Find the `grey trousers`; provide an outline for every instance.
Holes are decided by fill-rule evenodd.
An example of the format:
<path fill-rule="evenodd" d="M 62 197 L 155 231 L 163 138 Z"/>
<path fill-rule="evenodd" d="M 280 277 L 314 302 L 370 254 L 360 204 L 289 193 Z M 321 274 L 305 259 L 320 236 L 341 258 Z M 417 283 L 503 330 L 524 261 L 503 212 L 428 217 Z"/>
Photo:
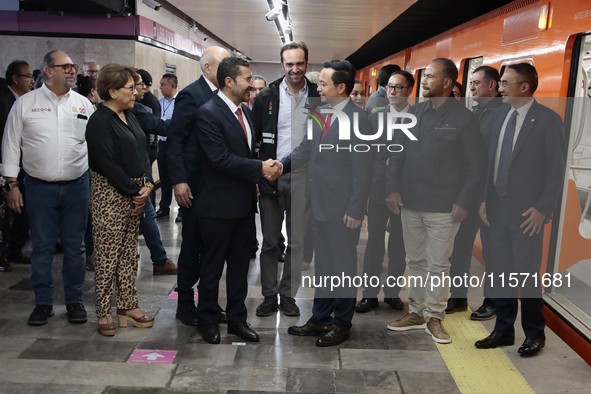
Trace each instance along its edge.
<path fill-rule="evenodd" d="M 260 258 L 262 294 L 265 297 L 279 294 L 294 298 L 301 284 L 301 268 L 303 256 L 303 240 L 309 217 L 309 212 L 306 208 L 305 194 L 306 172 L 301 173 L 285 174 L 278 179 L 278 195 L 260 194 L 259 199 L 259 205 L 263 239 Z M 284 215 L 286 220 L 287 238 L 287 250 L 283 270 L 278 279 L 279 267 L 277 253 Z"/>

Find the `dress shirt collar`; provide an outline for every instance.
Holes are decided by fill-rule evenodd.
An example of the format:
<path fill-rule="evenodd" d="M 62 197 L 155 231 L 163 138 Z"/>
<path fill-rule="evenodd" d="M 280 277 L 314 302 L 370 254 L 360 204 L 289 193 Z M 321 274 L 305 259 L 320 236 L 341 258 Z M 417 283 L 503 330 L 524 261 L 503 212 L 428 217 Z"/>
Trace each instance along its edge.
<path fill-rule="evenodd" d="M 410 106 L 408 103 L 407 106 L 401 111 L 395 111 L 397 110 L 393 107 L 395 106 L 390 106 L 390 112 L 397 113 L 407 113 L 410 107 Z"/>
<path fill-rule="evenodd" d="M 218 96 L 227 104 L 230 109 L 230 110 L 234 115 L 236 112 L 236 111 L 239 107 L 234 104 L 222 91 L 219 91 Z"/>
<path fill-rule="evenodd" d="M 169 100 L 164 96 L 163 95 L 162 99 L 167 102 L 172 102 L 170 101 L 175 100 L 178 94 L 178 90 L 173 97 Z"/>
<path fill-rule="evenodd" d="M 350 97 L 347 97 L 346 99 L 339 103 L 334 106 L 330 107 L 333 109 L 334 109 L 338 110 L 343 111 L 344 108 L 350 100 Z"/>
<path fill-rule="evenodd" d="M 60 100 L 55 93 L 50 90 L 49 89 L 46 85 L 44 82 L 41 88 L 45 95 L 50 99 L 54 99 L 59 102 Z M 71 89 L 61 98 L 68 99 L 70 95 Z"/>
<path fill-rule="evenodd" d="M 528 103 L 522 106 L 518 109 L 515 109 L 512 105 L 512 111 L 511 109 L 510 113 L 513 113 L 513 109 L 517 111 L 519 116 L 525 116 L 533 104 L 534 100 L 533 97 Z"/>
<path fill-rule="evenodd" d="M 284 90 L 289 96 L 293 96 L 290 92 L 288 87 L 285 81 L 285 79 L 284 77 L 279 86 L 279 88 Z M 299 91 L 299 97 L 304 97 L 302 96 L 306 95 L 308 87 L 307 84 L 307 79 L 304 79 L 304 85 Z"/>
<path fill-rule="evenodd" d="M 212 92 L 214 92 L 219 89 L 209 80 L 209 79 L 204 76 L 204 78 L 206 82 L 210 88 Z M 176 95 L 175 96 L 176 98 Z"/>
<path fill-rule="evenodd" d="M 7 86 L 8 88 L 12 93 L 15 98 L 16 99 L 20 98 L 19 97 L 10 86 Z"/>

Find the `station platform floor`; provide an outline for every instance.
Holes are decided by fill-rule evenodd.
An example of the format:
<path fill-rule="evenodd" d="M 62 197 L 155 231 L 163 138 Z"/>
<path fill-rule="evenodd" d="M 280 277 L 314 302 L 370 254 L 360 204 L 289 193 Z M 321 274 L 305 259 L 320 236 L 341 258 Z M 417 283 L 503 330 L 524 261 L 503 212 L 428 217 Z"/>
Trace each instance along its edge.
<path fill-rule="evenodd" d="M 469 311 L 448 315 L 443 323 L 454 339 L 450 345 L 436 345 L 424 331 L 391 332 L 386 329 L 387 324 L 403 316 L 406 311 L 394 311 L 385 304 L 368 313 L 354 315 L 351 339 L 336 347 L 317 348 L 314 337 L 294 337 L 287 333 L 287 327 L 305 323 L 311 314 L 313 289 L 301 289 L 296 300 L 301 310 L 301 317 L 286 317 L 279 312 L 271 317 L 258 318 L 254 312 L 262 300 L 258 257 L 252 261 L 249 274 L 248 321 L 261 338 L 260 343 L 244 343 L 237 337 L 227 334 L 221 324 L 222 344 L 211 345 L 204 342 L 198 329 L 183 325 L 175 319 L 176 300 L 167 299 L 175 286 L 177 276 L 153 276 L 149 253 L 140 235 L 140 268 L 137 283 L 141 309 L 147 315 L 156 316 L 153 328 L 117 328 L 115 337 L 102 337 L 97 331 L 97 320 L 94 310 L 93 273 L 87 272 L 84 290 L 84 301 L 89 317 L 88 323 L 74 326 L 68 322 L 64 305 L 61 272 L 61 255 L 55 255 L 54 275 L 56 290 L 54 302 L 55 314 L 44 327 L 30 327 L 25 323 L 34 306 L 33 292 L 28 283 L 30 266 L 13 264 L 13 272 L 0 274 L 0 393 L 70 394 L 195 393 L 335 393 L 386 394 L 459 393 L 591 393 L 591 367 L 550 330 L 546 330 L 547 344 L 540 354 L 532 358 L 522 358 L 516 352 L 524 337 L 518 321 L 515 346 L 489 350 L 476 350 L 472 344 L 492 330 L 495 321 L 475 322 L 469 320 Z M 176 205 L 169 218 L 158 219 L 163 241 L 170 258 L 176 261 L 179 253 L 181 224 L 175 223 Z M 139 349 L 149 350 L 138 357 L 145 362 L 154 357 L 156 363 L 132 363 L 128 362 Z M 480 305 L 482 294 L 470 293 L 470 308 L 475 309 Z M 220 305 L 225 306 L 225 284 L 223 279 L 220 288 Z M 482 266 L 474 259 L 471 274 L 482 273 Z M 360 260 L 366 238 L 363 234 L 360 243 Z M 407 292 L 400 293 L 407 309 Z"/>

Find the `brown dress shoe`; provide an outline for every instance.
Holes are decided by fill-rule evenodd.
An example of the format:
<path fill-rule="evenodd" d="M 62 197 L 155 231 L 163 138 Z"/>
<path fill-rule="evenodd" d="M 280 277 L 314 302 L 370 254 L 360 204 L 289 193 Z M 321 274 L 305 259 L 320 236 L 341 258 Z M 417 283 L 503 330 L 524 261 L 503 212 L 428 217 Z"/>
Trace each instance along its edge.
<path fill-rule="evenodd" d="M 303 336 L 318 336 L 326 334 L 330 331 L 332 326 L 323 326 L 314 324 L 308 321 L 305 325 L 301 326 L 292 326 L 288 328 L 288 333 L 292 335 Z"/>
<path fill-rule="evenodd" d="M 144 315 L 135 318 L 131 316 L 129 316 L 129 312 L 135 309 L 127 309 L 129 310 L 121 309 L 117 309 L 117 315 L 118 319 L 119 327 L 125 328 L 128 326 L 128 322 L 131 322 L 135 327 L 142 328 L 148 328 L 153 326 L 154 322 L 154 317 L 148 317 Z"/>
<path fill-rule="evenodd" d="M 153 268 L 153 275 L 176 275 L 178 270 L 178 266 L 171 260 L 173 259 L 167 259 L 164 265 L 160 266 L 154 265 Z"/>
<path fill-rule="evenodd" d="M 91 271 L 95 271 L 95 263 L 94 256 L 92 255 L 90 255 L 86 257 L 86 270 Z"/>
<path fill-rule="evenodd" d="M 9 262 L 4 259 L 0 258 L 0 272 L 11 272 L 12 270 L 12 268 Z"/>
<path fill-rule="evenodd" d="M 22 252 L 21 253 L 9 254 L 7 258 L 8 263 L 9 262 L 23 264 L 28 264 L 32 263 L 30 257 L 25 256 Z"/>
<path fill-rule="evenodd" d="M 331 330 L 326 334 L 317 339 L 316 346 L 321 347 L 325 347 L 338 345 L 350 338 L 350 330 L 343 330 L 339 328 L 335 325 L 333 325 Z"/>

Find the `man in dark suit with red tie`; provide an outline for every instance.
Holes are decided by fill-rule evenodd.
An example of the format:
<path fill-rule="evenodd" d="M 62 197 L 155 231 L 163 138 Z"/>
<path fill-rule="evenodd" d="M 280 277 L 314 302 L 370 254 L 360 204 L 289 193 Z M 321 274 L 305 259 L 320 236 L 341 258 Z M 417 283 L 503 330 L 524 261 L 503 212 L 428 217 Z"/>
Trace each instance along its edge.
<path fill-rule="evenodd" d="M 521 290 L 521 320 L 526 339 L 517 351 L 524 356 L 536 354 L 545 346 L 543 304 L 541 282 L 539 274 L 542 262 L 543 242 L 543 227 L 550 219 L 562 190 L 565 168 L 565 145 L 562 119 L 557 113 L 532 99 L 538 85 L 538 77 L 535 67 L 528 63 L 520 63 L 507 66 L 501 78 L 499 91 L 505 104 L 496 109 L 490 122 L 490 141 L 489 164 L 485 196 L 479 212 L 484 223 L 490 227 L 491 261 L 486 270 L 495 274 L 492 289 L 497 311 L 497 317 L 494 331 L 486 338 L 475 343 L 475 347 L 483 349 L 514 344 L 514 325 L 517 315 L 519 290 Z M 509 279 L 512 274 L 520 279 L 516 288 L 511 285 Z M 505 281 L 503 286 L 500 275 L 504 275 Z M 525 281 L 522 275 L 528 275 Z"/>
<path fill-rule="evenodd" d="M 194 299 L 194 292 L 193 288 L 199 279 L 201 238 L 200 237 L 195 204 L 193 204 L 193 196 L 197 191 L 199 184 L 199 174 L 198 141 L 194 132 L 196 115 L 199 108 L 213 97 L 219 88 L 217 80 L 217 69 L 221 60 L 229 55 L 225 49 L 216 46 L 212 46 L 205 49 L 200 60 L 202 76 L 179 93 L 175 101 L 175 110 L 172 117 L 167 141 L 168 147 L 167 152 L 169 179 L 174 186 L 174 194 L 179 205 L 183 224 L 181 249 L 178 261 L 178 274 L 177 279 L 178 303 L 176 318 L 186 325 L 195 326 L 199 324 Z M 225 320 L 223 313 L 221 321 Z"/>
<path fill-rule="evenodd" d="M 328 113 L 323 129 L 314 125 L 312 138 L 307 137 L 288 157 L 282 160 L 284 173 L 308 164 L 308 179 L 306 194 L 307 202 L 311 207 L 313 243 L 316 255 L 315 281 L 328 277 L 342 278 L 346 277 L 353 278 L 357 273 L 357 245 L 370 191 L 372 164 L 372 153 L 367 151 L 356 151 L 354 147 L 363 142 L 354 131 L 355 127 L 361 134 L 373 134 L 372 125 L 364 112 L 348 98 L 355 84 L 355 68 L 345 60 L 324 61 L 318 84 L 318 90 L 323 102 L 330 105 L 317 108 L 342 111 L 338 116 Z M 319 336 L 315 344 L 321 347 L 338 345 L 350 337 L 351 322 L 354 313 L 357 289 L 350 283 L 342 283 L 331 290 L 331 283 L 325 283 L 315 289 L 312 316 L 305 325 L 288 327 L 288 334 L 303 336 Z M 349 119 L 348 124 L 350 140 L 341 139 L 341 130 Z"/>
<path fill-rule="evenodd" d="M 259 341 L 258 334 L 247 326 L 247 308 L 244 303 L 247 293 L 247 278 L 253 237 L 256 206 L 256 184 L 263 176 L 273 181 L 281 175 L 279 163 L 271 160 L 263 162 L 255 158 L 256 135 L 252 123 L 242 102 L 248 101 L 252 80 L 249 62 L 240 57 L 227 57 L 220 62 L 217 73 L 217 78 L 220 89 L 219 93 L 199 109 L 196 119 L 196 133 L 199 148 L 200 180 L 195 202 L 202 241 L 202 258 L 197 312 L 203 325 L 202 331 L 203 339 L 212 344 L 220 343 L 220 335 L 217 323 L 220 315 L 218 304 L 219 281 L 226 263 L 228 333 L 236 335 L 245 341 Z"/>

